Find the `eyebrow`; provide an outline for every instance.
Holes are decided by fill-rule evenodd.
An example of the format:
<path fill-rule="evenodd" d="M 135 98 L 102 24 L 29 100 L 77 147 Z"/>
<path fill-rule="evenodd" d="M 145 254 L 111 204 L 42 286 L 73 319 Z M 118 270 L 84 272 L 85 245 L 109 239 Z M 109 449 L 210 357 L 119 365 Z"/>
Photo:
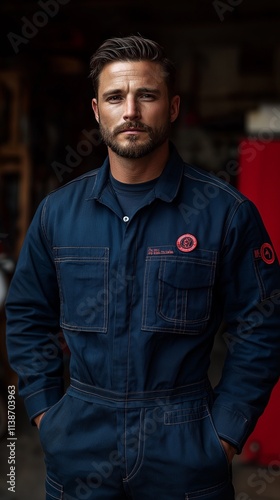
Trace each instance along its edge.
<path fill-rule="evenodd" d="M 142 92 L 147 93 L 151 93 L 159 95 L 160 94 L 160 90 L 155 88 L 152 88 L 145 87 L 137 89 L 137 93 L 139 92 L 144 93 Z"/>
<path fill-rule="evenodd" d="M 137 89 L 136 94 L 143 93 L 152 93 L 158 95 L 160 95 L 160 90 L 159 90 L 155 88 L 142 87 Z M 123 93 L 123 89 L 119 89 L 115 88 L 117 89 L 112 89 L 103 93 L 101 98 L 105 98 L 113 94 L 121 94 Z"/>
<path fill-rule="evenodd" d="M 112 94 L 118 94 L 122 93 L 122 90 L 120 89 L 112 89 L 108 91 L 107 91 L 102 94 L 102 97 L 105 98 Z"/>

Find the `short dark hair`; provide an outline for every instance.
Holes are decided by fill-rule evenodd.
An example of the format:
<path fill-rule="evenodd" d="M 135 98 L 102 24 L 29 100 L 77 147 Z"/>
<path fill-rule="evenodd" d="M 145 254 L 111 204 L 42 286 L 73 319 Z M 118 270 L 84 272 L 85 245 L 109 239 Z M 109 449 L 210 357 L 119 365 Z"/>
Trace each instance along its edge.
<path fill-rule="evenodd" d="M 90 60 L 90 72 L 89 77 L 91 78 L 93 85 L 95 97 L 97 97 L 100 74 L 106 64 L 116 61 L 140 61 L 145 60 L 155 62 L 160 64 L 163 70 L 165 79 L 169 94 L 171 96 L 175 94 L 176 70 L 174 63 L 167 58 L 164 48 L 155 41 L 145 38 L 140 35 L 133 35 L 133 36 L 109 38 L 110 39 L 105 40 L 92 56 Z"/>

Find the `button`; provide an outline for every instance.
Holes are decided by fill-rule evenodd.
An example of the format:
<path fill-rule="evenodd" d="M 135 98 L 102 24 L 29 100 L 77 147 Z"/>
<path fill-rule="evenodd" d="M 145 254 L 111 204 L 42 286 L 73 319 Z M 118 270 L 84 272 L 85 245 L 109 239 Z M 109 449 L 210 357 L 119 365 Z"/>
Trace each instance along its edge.
<path fill-rule="evenodd" d="M 124 216 L 123 219 L 124 222 L 128 222 L 129 221 L 129 217 L 128 216 Z"/>

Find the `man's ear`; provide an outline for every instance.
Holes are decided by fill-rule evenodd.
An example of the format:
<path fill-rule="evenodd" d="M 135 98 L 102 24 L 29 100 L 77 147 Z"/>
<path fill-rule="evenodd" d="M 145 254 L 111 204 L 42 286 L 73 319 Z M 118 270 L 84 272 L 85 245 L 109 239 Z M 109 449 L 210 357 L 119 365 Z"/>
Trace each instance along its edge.
<path fill-rule="evenodd" d="M 179 113 L 180 105 L 180 96 L 178 95 L 176 95 L 172 97 L 170 107 L 170 118 L 171 122 L 174 122 L 177 118 Z"/>
<path fill-rule="evenodd" d="M 94 98 L 92 100 L 92 109 L 93 109 L 96 121 L 99 123 L 99 116 L 97 100 L 98 99 Z"/>

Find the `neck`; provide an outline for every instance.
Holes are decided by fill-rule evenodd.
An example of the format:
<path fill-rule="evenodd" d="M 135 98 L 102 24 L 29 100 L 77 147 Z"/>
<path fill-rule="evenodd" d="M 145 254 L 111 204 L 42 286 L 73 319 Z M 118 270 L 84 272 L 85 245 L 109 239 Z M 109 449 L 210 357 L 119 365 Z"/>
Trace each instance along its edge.
<path fill-rule="evenodd" d="M 167 140 L 164 144 L 148 155 L 142 158 L 134 159 L 124 158 L 117 155 L 108 147 L 108 153 L 111 172 L 114 178 L 121 182 L 130 184 L 146 182 L 159 177 L 167 162 L 169 154 L 169 144 Z"/>

